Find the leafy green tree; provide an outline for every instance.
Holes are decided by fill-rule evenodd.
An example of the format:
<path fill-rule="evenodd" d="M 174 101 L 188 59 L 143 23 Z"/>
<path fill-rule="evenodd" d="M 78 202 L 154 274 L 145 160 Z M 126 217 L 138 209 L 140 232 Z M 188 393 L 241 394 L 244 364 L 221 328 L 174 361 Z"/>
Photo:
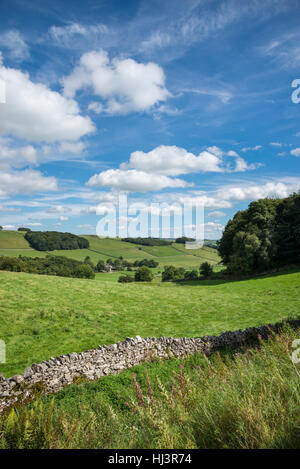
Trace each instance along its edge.
<path fill-rule="evenodd" d="M 278 247 L 277 254 L 277 262 L 280 264 L 296 263 L 300 261 L 300 191 L 297 193 L 293 193 L 290 197 L 283 199 L 278 206 L 275 220 L 276 236 L 276 242 Z"/>
<path fill-rule="evenodd" d="M 300 192 L 283 199 L 277 199 L 267 198 L 252 202 L 247 210 L 237 212 L 232 219 L 227 224 L 219 244 L 218 249 L 224 263 L 229 271 L 235 273 L 247 273 L 266 270 L 275 266 L 300 262 Z"/>
<path fill-rule="evenodd" d="M 207 262 L 203 262 L 200 267 L 200 271 L 201 275 L 202 275 L 206 278 L 212 275 L 213 271 L 213 268 L 211 264 Z"/>
<path fill-rule="evenodd" d="M 96 267 L 96 271 L 99 272 L 107 270 L 105 269 L 105 265 L 104 261 L 100 259 L 97 264 Z"/>
<path fill-rule="evenodd" d="M 162 281 L 166 281 L 173 280 L 183 279 L 185 275 L 185 270 L 182 268 L 175 268 L 177 267 L 170 265 L 172 266 L 166 266 L 165 265 L 164 270 L 162 273 Z"/>
<path fill-rule="evenodd" d="M 95 267 L 92 261 L 91 260 L 90 256 L 86 256 L 84 260 L 84 264 L 90 265 L 92 269 L 95 269 Z"/>
<path fill-rule="evenodd" d="M 1 227 L 0 225 L 0 231 L 4 230 L 3 229 L 2 225 Z"/>
<path fill-rule="evenodd" d="M 115 259 L 112 264 L 113 268 L 118 271 L 122 270 L 123 266 L 122 259 L 121 261 L 118 257 L 118 259 Z"/>
<path fill-rule="evenodd" d="M 143 267 L 139 267 L 135 273 L 135 281 L 140 282 L 151 282 L 153 279 L 154 278 L 152 273 L 150 269 L 148 267 L 144 266 Z"/>
<path fill-rule="evenodd" d="M 30 246 L 35 249 L 41 251 L 65 250 L 78 249 L 85 249 L 89 248 L 89 241 L 84 238 L 74 235 L 70 233 L 63 233 L 52 231 L 41 232 L 35 231 L 34 232 L 26 230 L 25 239 L 29 242 Z"/>
<path fill-rule="evenodd" d="M 77 278 L 83 278 L 92 279 L 95 277 L 95 273 L 91 266 L 87 264 L 82 264 L 78 266 L 75 269 L 74 273 Z"/>

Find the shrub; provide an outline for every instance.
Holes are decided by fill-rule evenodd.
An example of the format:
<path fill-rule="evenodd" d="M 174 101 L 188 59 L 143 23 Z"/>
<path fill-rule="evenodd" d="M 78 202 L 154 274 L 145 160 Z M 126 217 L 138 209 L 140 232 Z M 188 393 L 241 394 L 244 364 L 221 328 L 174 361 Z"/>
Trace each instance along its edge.
<path fill-rule="evenodd" d="M 146 282 L 151 282 L 153 279 L 153 275 L 151 271 L 148 267 L 142 266 L 144 267 L 139 267 L 135 273 L 135 281 Z"/>
<path fill-rule="evenodd" d="M 86 264 L 82 264 L 78 266 L 77 266 L 74 272 L 76 277 L 79 278 L 85 278 L 92 279 L 95 277 L 95 273 L 93 268 L 90 265 Z"/>
<path fill-rule="evenodd" d="M 130 275 L 123 275 L 119 277 L 118 280 L 119 283 L 127 283 L 134 282 L 134 277 Z"/>
<path fill-rule="evenodd" d="M 200 272 L 204 277 L 208 277 L 213 274 L 213 269 L 212 265 L 207 262 L 205 262 L 201 264 L 200 268 Z"/>
<path fill-rule="evenodd" d="M 185 271 L 184 268 L 175 268 L 177 267 L 170 265 L 172 266 L 166 266 L 165 265 L 164 270 L 162 273 L 162 281 L 174 280 L 183 279 L 185 275 Z"/>
<path fill-rule="evenodd" d="M 184 277 L 185 279 L 190 280 L 194 280 L 198 278 L 198 272 L 196 270 L 192 270 L 192 271 L 185 272 Z"/>

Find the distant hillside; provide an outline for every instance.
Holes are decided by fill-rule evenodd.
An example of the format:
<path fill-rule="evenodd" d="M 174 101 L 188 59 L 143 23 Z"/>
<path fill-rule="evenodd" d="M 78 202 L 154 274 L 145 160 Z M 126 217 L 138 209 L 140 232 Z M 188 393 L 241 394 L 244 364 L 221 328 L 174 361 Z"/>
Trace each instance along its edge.
<path fill-rule="evenodd" d="M 79 238 L 89 241 L 89 248 L 83 249 L 71 249 L 44 251 L 39 251 L 31 248 L 29 244 L 24 237 L 24 232 L 8 231 L 2 231 L 0 234 L 0 256 L 18 257 L 19 255 L 33 257 L 45 257 L 49 251 L 55 255 L 64 256 L 81 261 L 83 261 L 87 255 L 91 258 L 92 262 L 96 263 L 101 259 L 105 261 L 110 258 L 115 259 L 121 256 L 126 260 L 133 261 L 146 258 L 158 261 L 160 268 L 166 265 L 171 265 L 188 268 L 199 267 L 201 262 L 207 261 L 213 264 L 217 264 L 220 260 L 216 250 L 206 245 L 203 248 L 194 250 L 187 250 L 184 244 L 174 243 L 165 246 L 146 246 L 129 243 L 117 238 L 100 238 L 95 235 L 84 235 Z"/>
<path fill-rule="evenodd" d="M 24 239 L 25 232 L 11 231 L 0 231 L 0 249 L 30 249 L 30 246 L 27 240 Z"/>

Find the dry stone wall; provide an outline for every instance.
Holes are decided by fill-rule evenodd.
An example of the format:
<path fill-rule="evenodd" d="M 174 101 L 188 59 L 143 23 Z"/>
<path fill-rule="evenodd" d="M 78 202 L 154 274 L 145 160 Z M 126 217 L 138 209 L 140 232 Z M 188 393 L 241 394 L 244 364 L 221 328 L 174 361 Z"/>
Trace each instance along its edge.
<path fill-rule="evenodd" d="M 97 349 L 90 350 L 80 353 L 73 353 L 60 356 L 26 368 L 23 374 L 14 376 L 6 379 L 0 373 L 0 412 L 17 403 L 23 403 L 38 394 L 45 394 L 56 393 L 65 386 L 84 379 L 90 381 L 99 379 L 103 376 L 119 373 L 123 370 L 147 361 L 151 361 L 156 358 L 161 359 L 180 358 L 199 352 L 208 355 L 215 351 L 227 348 L 235 349 L 251 343 L 259 336 L 266 340 L 272 331 L 276 333 L 282 326 L 282 322 L 276 324 L 241 330 L 224 332 L 218 336 L 206 336 L 199 338 L 180 338 L 166 337 L 156 338 L 152 337 L 144 338 L 137 336 L 109 346 L 101 346 Z M 289 321 L 292 326 L 300 326 L 300 317 Z"/>

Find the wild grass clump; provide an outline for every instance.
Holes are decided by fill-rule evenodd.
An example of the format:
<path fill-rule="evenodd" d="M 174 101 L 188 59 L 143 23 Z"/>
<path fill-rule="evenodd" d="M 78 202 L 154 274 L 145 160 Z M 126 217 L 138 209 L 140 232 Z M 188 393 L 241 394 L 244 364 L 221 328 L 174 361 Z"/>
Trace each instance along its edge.
<path fill-rule="evenodd" d="M 300 448 L 300 385 L 299 366 L 291 362 L 292 340 L 299 337 L 300 329 L 294 330 L 285 326 L 278 336 L 270 332 L 269 342 L 260 341 L 258 346 L 233 354 L 228 352 L 207 357 L 200 355 L 183 360 L 171 360 L 157 364 L 142 365 L 119 375 L 103 378 L 97 382 L 74 386 L 64 390 L 53 398 L 45 398 L 25 407 L 14 410 L 0 418 L 0 448 L 189 448 Z"/>

